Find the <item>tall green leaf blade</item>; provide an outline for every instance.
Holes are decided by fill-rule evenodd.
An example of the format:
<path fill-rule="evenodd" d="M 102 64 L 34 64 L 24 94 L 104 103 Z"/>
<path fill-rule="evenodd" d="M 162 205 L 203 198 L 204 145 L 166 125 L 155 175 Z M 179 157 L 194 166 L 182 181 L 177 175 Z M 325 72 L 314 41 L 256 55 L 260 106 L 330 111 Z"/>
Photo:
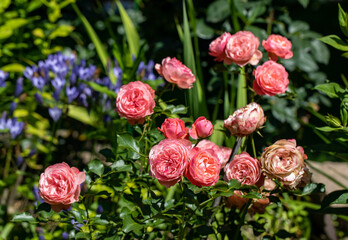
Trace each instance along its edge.
<path fill-rule="evenodd" d="M 348 37 L 348 19 L 347 14 L 342 8 L 340 4 L 338 4 L 339 11 L 338 13 L 338 17 L 339 23 L 341 30 L 344 34 L 344 35 Z"/>
<path fill-rule="evenodd" d="M 135 56 L 137 56 L 138 53 L 140 48 L 140 39 L 138 34 L 132 22 L 123 6 L 119 0 L 116 0 L 116 3 L 120 13 L 123 25 L 125 29 L 127 39 L 128 45 L 129 43 L 130 52 Z"/>
<path fill-rule="evenodd" d="M 243 107 L 247 105 L 247 85 L 245 75 L 244 67 L 242 67 L 240 72 L 238 80 L 237 98 L 237 106 L 235 107 L 239 108 Z"/>

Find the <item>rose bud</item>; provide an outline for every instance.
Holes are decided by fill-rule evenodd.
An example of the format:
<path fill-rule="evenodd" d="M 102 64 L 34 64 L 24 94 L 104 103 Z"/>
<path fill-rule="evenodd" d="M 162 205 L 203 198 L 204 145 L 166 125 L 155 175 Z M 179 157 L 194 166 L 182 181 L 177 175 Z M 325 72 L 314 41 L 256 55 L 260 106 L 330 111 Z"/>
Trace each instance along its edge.
<path fill-rule="evenodd" d="M 206 138 L 210 136 L 212 134 L 213 130 L 213 124 L 208 120 L 204 117 L 200 117 L 198 118 L 197 118 L 189 132 L 191 137 L 194 139 L 202 138 Z"/>
<path fill-rule="evenodd" d="M 129 124 L 134 125 L 138 123 L 143 124 L 146 116 L 151 115 L 155 106 L 155 100 L 154 102 L 155 95 L 155 91 L 147 84 L 143 83 L 140 81 L 135 81 L 122 86 L 120 90 L 117 95 L 116 104 L 116 110 L 121 117 L 125 117 L 128 120 Z"/>
<path fill-rule="evenodd" d="M 192 148 L 190 155 L 190 161 L 187 167 L 185 176 L 188 178 L 191 183 L 199 187 L 206 186 L 210 186 L 214 185 L 219 179 L 219 175 L 221 167 L 219 160 L 217 156 L 214 151 L 210 149 L 206 150 L 200 150 L 196 148 Z"/>
<path fill-rule="evenodd" d="M 224 121 L 224 127 L 228 129 L 231 133 L 231 135 L 241 137 L 247 136 L 258 129 L 263 125 L 266 120 L 263 110 L 259 104 L 252 102 L 246 106 L 238 109 Z"/>
<path fill-rule="evenodd" d="M 269 178 L 275 178 L 282 182 L 285 186 L 293 189 L 297 187 L 297 186 L 305 175 L 305 166 L 304 160 L 307 159 L 307 155 L 304 152 L 303 148 L 299 146 L 296 146 L 296 140 L 292 139 L 288 140 L 283 139 L 277 141 L 272 145 L 266 148 L 262 154 L 260 159 L 263 171 L 265 175 Z"/>
<path fill-rule="evenodd" d="M 234 63 L 242 67 L 243 66 L 249 63 L 253 65 L 257 65 L 259 61 L 262 57 L 262 52 L 258 50 L 260 42 L 258 38 L 254 36 L 251 32 L 247 31 L 239 31 L 231 36 L 228 40 L 225 51 L 226 57 L 224 61 L 225 64 L 230 64 Z"/>
<path fill-rule="evenodd" d="M 50 204 L 52 209 L 56 212 L 63 210 L 67 210 L 71 205 L 73 203 L 78 201 L 81 189 L 79 185 L 85 181 L 85 173 L 79 171 L 76 167 L 71 167 L 64 162 L 52 165 L 45 169 L 44 173 L 40 174 L 39 187 L 39 193 L 41 197 L 46 203 Z"/>
<path fill-rule="evenodd" d="M 282 65 L 270 60 L 261 65 L 257 67 L 253 73 L 255 77 L 255 81 L 253 83 L 253 88 L 258 95 L 266 95 L 273 96 L 277 94 L 285 93 L 287 89 L 289 82 L 288 77 L 288 73 Z"/>
<path fill-rule="evenodd" d="M 233 160 L 226 165 L 224 169 L 225 173 L 225 175 L 224 180 L 228 182 L 232 179 L 236 179 L 237 180 L 243 184 L 250 185 L 255 185 L 259 180 L 261 176 L 261 165 L 258 159 L 253 158 L 246 152 L 242 152 L 241 154 L 234 156 Z"/>
<path fill-rule="evenodd" d="M 166 139 L 188 139 L 189 134 L 188 136 L 189 129 L 185 127 L 185 124 L 183 120 L 177 118 L 171 119 L 173 118 L 167 118 L 163 123 L 161 126 L 161 128 L 158 128 L 164 135 Z"/>
<path fill-rule="evenodd" d="M 159 144 L 152 147 L 149 154 L 150 174 L 153 177 L 158 179 L 159 183 L 163 185 L 168 188 L 174 185 L 179 182 L 187 166 L 189 159 L 189 151 L 191 148 L 191 142 L 187 140 L 183 139 L 163 139 Z"/>
<path fill-rule="evenodd" d="M 189 89 L 193 87 L 193 83 L 197 80 L 196 79 L 191 70 L 174 57 L 175 58 L 166 57 L 168 58 L 163 59 L 162 62 L 162 66 L 161 64 L 157 64 L 156 63 L 155 68 L 159 74 L 165 78 L 168 82 L 175 84 L 180 88 L 183 89 Z"/>
<path fill-rule="evenodd" d="M 273 34 L 269 36 L 267 40 L 263 40 L 262 44 L 265 49 L 268 53 L 269 58 L 274 61 L 278 61 L 278 57 L 286 59 L 292 58 L 293 54 L 291 50 L 292 45 L 290 41 L 286 38 L 280 35 L 277 35 Z"/>
<path fill-rule="evenodd" d="M 221 146 L 221 147 L 212 142 L 208 140 L 204 139 L 197 144 L 196 148 L 198 148 L 201 150 L 203 150 L 212 149 L 218 157 L 222 169 L 225 166 L 229 159 L 232 152 L 232 149 L 230 148 Z"/>
<path fill-rule="evenodd" d="M 226 32 L 209 44 L 209 55 L 216 57 L 214 60 L 217 61 L 224 61 L 226 57 L 225 50 L 227 42 L 231 36 L 231 34 Z"/>

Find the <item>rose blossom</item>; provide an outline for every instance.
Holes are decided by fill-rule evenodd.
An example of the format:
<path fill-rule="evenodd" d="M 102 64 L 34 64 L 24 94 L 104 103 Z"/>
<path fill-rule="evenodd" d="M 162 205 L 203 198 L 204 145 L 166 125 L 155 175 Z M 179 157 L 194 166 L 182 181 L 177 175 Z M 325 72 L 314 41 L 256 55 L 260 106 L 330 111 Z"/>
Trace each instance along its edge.
<path fill-rule="evenodd" d="M 225 51 L 226 56 L 225 61 L 224 59 L 225 64 L 230 64 L 234 63 L 240 66 L 243 66 L 249 63 L 253 65 L 256 65 L 262 57 L 262 52 L 258 50 L 260 42 L 258 38 L 254 36 L 251 32 L 247 31 L 239 31 L 231 36 L 228 40 Z"/>
<path fill-rule="evenodd" d="M 231 36 L 231 34 L 226 32 L 219 37 L 210 43 L 209 48 L 209 55 L 216 57 L 214 60 L 217 61 L 224 61 L 226 57 L 225 51 L 226 45 Z"/>
<path fill-rule="evenodd" d="M 189 129 L 185 127 L 185 125 L 184 121 L 178 118 L 173 118 L 175 119 L 169 118 L 167 118 L 163 123 L 161 126 L 161 128 L 158 128 L 164 135 L 166 138 L 171 139 L 188 139 L 188 133 Z"/>
<path fill-rule="evenodd" d="M 255 80 L 253 84 L 253 88 L 257 94 L 262 95 L 266 95 L 273 96 L 277 94 L 285 93 L 287 89 L 289 82 L 288 78 L 288 74 L 283 66 L 273 61 L 269 60 L 262 65 L 257 67 L 254 72 Z"/>
<path fill-rule="evenodd" d="M 256 184 L 259 180 L 261 176 L 261 165 L 258 159 L 253 158 L 246 152 L 242 152 L 241 154 L 234 156 L 233 160 L 226 165 L 224 169 L 225 173 L 225 177 L 224 178 L 227 182 L 231 180 L 231 179 L 235 179 L 244 184 L 248 185 L 252 185 Z"/>
<path fill-rule="evenodd" d="M 165 78 L 168 82 L 175 84 L 180 88 L 185 89 L 189 89 L 193 87 L 193 83 L 197 80 L 196 79 L 191 70 L 174 57 L 175 58 L 166 57 L 168 58 L 163 59 L 162 62 L 162 66 L 161 64 L 157 64 L 156 63 L 155 68 L 159 74 Z"/>
<path fill-rule="evenodd" d="M 278 57 L 286 59 L 292 58 L 293 54 L 291 50 L 292 45 L 290 41 L 286 38 L 280 35 L 277 35 L 273 34 L 269 36 L 267 40 L 263 40 L 262 44 L 266 51 L 268 51 L 268 55 L 271 60 L 276 61 L 277 61 Z"/>
<path fill-rule="evenodd" d="M 187 140 L 183 139 L 163 139 L 159 144 L 152 147 L 149 154 L 150 174 L 154 177 L 158 179 L 159 183 L 163 185 L 168 188 L 174 185 L 179 182 L 187 166 L 189 158 L 189 151 L 191 147 L 191 142 Z"/>
<path fill-rule="evenodd" d="M 45 169 L 44 173 L 40 174 L 39 187 L 39 193 L 42 199 L 47 203 L 51 205 L 52 210 L 59 213 L 62 209 L 67 210 L 71 205 L 73 203 L 78 201 L 81 189 L 79 185 L 85 181 L 85 173 L 79 171 L 76 167 L 71 167 L 64 162 L 52 165 Z"/>
<path fill-rule="evenodd" d="M 258 129 L 263 125 L 267 118 L 264 116 L 264 112 L 260 105 L 254 102 L 252 102 L 246 106 L 238 109 L 224 121 L 224 127 L 228 129 L 231 133 L 231 135 L 241 137 L 246 136 L 250 134 Z"/>
<path fill-rule="evenodd" d="M 120 90 L 117 95 L 116 104 L 116 109 L 119 115 L 126 118 L 130 124 L 134 125 L 138 123 L 143 125 L 145 116 L 151 115 L 155 106 L 155 100 L 154 102 L 155 95 L 155 91 L 147 84 L 143 83 L 140 81 L 135 81 L 122 86 Z"/>
<path fill-rule="evenodd" d="M 217 156 L 212 149 L 204 150 L 200 150 L 196 148 L 192 148 L 190 155 L 190 161 L 187 167 L 185 176 L 188 178 L 191 183 L 199 187 L 206 186 L 210 186 L 214 185 L 219 179 L 219 175 L 221 167 L 219 160 Z"/>
<path fill-rule="evenodd" d="M 198 149 L 203 150 L 211 149 L 214 151 L 218 158 L 222 168 L 225 166 L 229 159 L 232 152 L 232 149 L 228 147 L 221 146 L 221 147 L 212 142 L 208 140 L 205 139 L 201 141 L 196 145 L 196 148 L 200 148 Z"/>
<path fill-rule="evenodd" d="M 260 158 L 263 171 L 267 177 L 271 178 L 275 178 L 283 182 L 284 185 L 294 189 L 300 183 L 302 179 L 305 175 L 305 166 L 304 160 L 307 159 L 307 155 L 304 152 L 303 148 L 299 146 L 296 146 L 296 140 L 294 139 L 287 140 L 283 139 L 277 141 L 272 145 L 266 148 L 265 149 Z"/>
<path fill-rule="evenodd" d="M 191 137 L 194 139 L 202 138 L 206 138 L 208 137 L 212 134 L 213 130 L 213 124 L 208 120 L 204 117 L 200 117 L 198 118 L 197 118 L 189 132 Z"/>

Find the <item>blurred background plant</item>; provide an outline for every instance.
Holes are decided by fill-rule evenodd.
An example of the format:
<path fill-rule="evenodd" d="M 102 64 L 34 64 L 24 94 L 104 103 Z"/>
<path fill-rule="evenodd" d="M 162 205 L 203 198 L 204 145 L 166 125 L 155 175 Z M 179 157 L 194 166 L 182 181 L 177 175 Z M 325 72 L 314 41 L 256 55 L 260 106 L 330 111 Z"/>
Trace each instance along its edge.
<path fill-rule="evenodd" d="M 219 239 L 235 230 L 233 223 L 243 217 L 238 209 L 235 216 L 228 215 L 229 210 L 222 206 L 212 206 L 212 199 L 239 187 L 221 183 L 214 188 L 201 190 L 186 183 L 168 192 L 147 174 L 140 162 L 146 162 L 146 155 L 151 147 L 163 138 L 156 128 L 131 127 L 114 112 L 116 94 L 121 86 L 135 80 L 142 80 L 162 92 L 164 82 L 152 68 L 166 56 L 176 57 L 189 66 L 198 78 L 197 85 L 185 96 L 180 90 L 166 91 L 159 98 L 153 127 L 160 126 L 165 117 L 185 116 L 188 123 L 202 114 L 214 123 L 215 130 L 211 140 L 217 144 L 233 147 L 234 139 L 226 137 L 222 131 L 223 122 L 235 109 L 245 105 L 253 98 L 250 81 L 233 65 L 227 67 L 214 61 L 208 54 L 209 43 L 224 32 L 251 31 L 263 42 L 271 33 L 284 35 L 293 43 L 294 58 L 281 61 L 289 73 L 291 83 L 286 94 L 276 97 L 255 98 L 263 107 L 268 118 L 262 137 L 257 135 L 253 136 L 258 154 L 267 146 L 282 138 L 297 138 L 312 162 L 336 161 L 347 162 L 347 80 L 344 72 L 348 48 L 346 2 L 339 6 L 339 25 L 337 21 L 337 3 L 332 1 L 316 1 L 304 0 L 283 2 L 268 0 L 251 1 L 229 0 L 201 1 L 156 1 L 144 0 L 110 1 L 50 0 L 2 0 L 0 5 L 0 93 L 2 97 L 0 127 L 1 166 L 0 197 L 0 236 L 4 239 L 53 239 L 84 238 L 117 239 L 126 236 L 130 238 L 142 237 L 147 239 L 185 237 Z M 321 207 L 316 195 L 304 197 L 284 194 L 266 209 L 266 213 L 247 216 L 248 225 L 241 230 L 246 239 L 259 235 L 266 239 L 298 238 L 307 239 L 314 235 L 317 239 L 330 239 L 347 237 L 347 212 L 345 208 L 336 210 L 328 206 L 333 203 L 347 203 L 347 191 L 343 191 L 327 196 Z M 88 175 L 83 191 L 87 193 L 79 204 L 75 203 L 71 212 L 53 213 L 37 194 L 38 175 L 49 165 L 63 161 L 87 171 Z M 337 177 L 316 169 L 342 189 L 347 189 L 347 183 L 337 179 Z M 324 225 L 313 220 L 318 216 L 323 219 L 323 213 L 333 213 L 325 224 L 335 230 L 325 230 Z M 212 214 L 217 214 L 212 226 L 206 226 Z M 306 194 L 319 189 L 320 185 L 313 185 Z M 35 219 L 29 213 L 21 213 L 11 222 L 14 215 L 24 211 L 34 213 Z M 251 150 L 251 142 L 247 141 L 244 149 Z M 184 225 L 193 220 L 197 225 Z M 187 211 L 193 214 L 190 218 Z"/>

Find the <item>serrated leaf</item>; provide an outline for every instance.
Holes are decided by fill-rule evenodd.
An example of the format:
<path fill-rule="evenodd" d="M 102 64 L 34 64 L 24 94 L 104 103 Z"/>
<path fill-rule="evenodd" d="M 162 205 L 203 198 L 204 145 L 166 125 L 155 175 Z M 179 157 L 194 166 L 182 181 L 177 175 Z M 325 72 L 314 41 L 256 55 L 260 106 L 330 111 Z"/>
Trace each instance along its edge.
<path fill-rule="evenodd" d="M 335 83 L 324 83 L 326 84 L 321 84 L 314 87 L 314 89 L 318 90 L 326 94 L 331 98 L 339 98 L 339 93 L 345 92 L 343 91 L 345 90 L 341 88 L 339 84 Z"/>
<path fill-rule="evenodd" d="M 35 220 L 33 216 L 31 214 L 27 213 L 21 213 L 16 215 L 15 215 L 12 220 L 12 222 L 35 222 Z"/>
<path fill-rule="evenodd" d="M 329 35 L 321 38 L 319 40 L 335 48 L 342 51 L 348 51 L 348 43 L 344 42 L 341 38 L 336 35 Z"/>
<path fill-rule="evenodd" d="M 139 155 L 139 148 L 138 143 L 131 135 L 127 134 L 122 134 L 124 135 L 117 135 L 117 140 L 120 147 L 123 147 L 130 150 L 138 155 Z"/>
<path fill-rule="evenodd" d="M 326 196 L 325 197 L 322 202 L 321 207 L 321 209 L 323 209 L 333 204 L 347 204 L 348 202 L 348 190 L 338 190 L 340 191 L 336 191 L 332 192 Z"/>
<path fill-rule="evenodd" d="M 97 159 L 95 159 L 93 160 L 88 163 L 88 167 L 90 171 L 98 175 L 99 176 L 101 176 L 102 175 L 104 171 L 104 167 L 103 163 L 99 160 Z"/>
<path fill-rule="evenodd" d="M 122 160 L 120 160 L 116 162 L 111 165 L 111 168 L 118 172 L 128 172 L 132 170 L 132 166 L 130 165 L 126 165 L 124 161 Z"/>

